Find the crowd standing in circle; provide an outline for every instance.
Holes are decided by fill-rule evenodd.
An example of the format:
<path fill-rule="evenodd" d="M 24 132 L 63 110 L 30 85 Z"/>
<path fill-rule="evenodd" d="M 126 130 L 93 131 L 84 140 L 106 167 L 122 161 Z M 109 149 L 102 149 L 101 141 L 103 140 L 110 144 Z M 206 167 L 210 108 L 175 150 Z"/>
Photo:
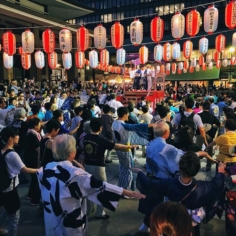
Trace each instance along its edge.
<path fill-rule="evenodd" d="M 145 215 L 139 232 L 149 235 L 187 235 L 200 236 L 200 224 L 208 222 L 224 208 L 226 212 L 226 236 L 236 235 L 236 187 L 233 181 L 236 170 L 236 91 L 234 87 L 230 88 L 212 86 L 207 88 L 203 85 L 181 84 L 176 88 L 168 84 L 164 87 L 158 83 L 155 90 L 165 90 L 165 96 L 162 102 L 153 104 L 144 97 L 137 101 L 129 100 L 127 107 L 116 100 L 116 93 L 122 95 L 125 90 L 149 90 L 153 87 L 151 70 L 148 65 L 146 73 L 142 67 L 134 73 L 134 84 L 126 84 L 121 88 L 117 85 L 104 82 L 90 83 L 58 81 L 50 85 L 44 78 L 39 85 L 32 79 L 20 81 L 12 80 L 10 84 L 3 80 L 0 86 L 0 125 L 1 131 L 0 176 L 1 180 L 0 187 L 0 234 L 16 236 L 20 215 L 20 201 L 17 191 L 17 185 L 29 183 L 26 173 L 30 174 L 30 184 L 27 197 L 32 206 L 38 206 L 38 213 L 44 216 L 46 235 L 85 235 L 88 215 L 97 207 L 95 218 L 104 220 L 110 218 L 104 208 L 115 211 L 120 198 L 140 198 L 138 211 Z M 119 163 L 119 173 L 118 186 L 112 185 L 106 182 L 106 165 L 112 162 L 110 153 L 112 149 L 116 150 Z M 216 175 L 211 181 L 200 181 L 195 178 L 201 167 L 201 158 L 207 158 L 206 171 L 216 168 Z M 146 158 L 145 171 L 135 168 L 135 150 L 142 146 L 142 157 Z M 7 216 L 8 229 L 1 228 Z M 141 193 L 135 192 L 135 183 Z M 211 158 L 215 152 L 216 158 Z M 136 180 L 134 173 L 138 173 Z M 139 76 L 142 80 L 141 87 Z"/>

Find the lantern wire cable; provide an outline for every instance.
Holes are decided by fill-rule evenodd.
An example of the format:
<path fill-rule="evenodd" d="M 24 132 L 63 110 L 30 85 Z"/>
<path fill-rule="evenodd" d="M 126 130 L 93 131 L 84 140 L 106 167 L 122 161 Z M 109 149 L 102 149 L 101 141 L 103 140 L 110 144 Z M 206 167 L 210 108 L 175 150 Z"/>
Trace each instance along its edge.
<path fill-rule="evenodd" d="M 175 13 L 176 12 L 181 12 L 185 10 L 198 8 L 199 7 L 203 7 L 209 5 L 209 6 L 214 5 L 217 3 L 223 2 L 227 2 L 227 0 L 220 0 L 209 3 L 201 4 L 189 7 L 181 8 L 183 9 L 176 9 Z M 62 28 L 62 27 L 54 25 L 48 25 L 46 26 L 38 26 L 20 27 L 4 28 L 0 28 L 0 30 L 7 30 L 24 29 L 29 29 L 46 28 L 54 28 L 58 27 Z M 98 24 L 102 22 L 103 23 L 111 23 L 103 20 L 98 20 L 100 21 L 96 21 L 80 23 L 72 24 L 74 23 L 69 23 L 65 25 L 66 27 L 73 26 L 79 26 L 93 24 Z M 158 13 L 151 13 L 153 14 L 149 14 L 137 16 L 127 17 L 120 19 L 115 19 L 110 22 L 118 21 L 121 21 L 129 19 L 139 18 L 144 17 L 148 17 L 156 15 L 157 17 Z"/>
<path fill-rule="evenodd" d="M 209 36 L 209 37 L 214 35 L 228 32 L 233 31 L 235 31 L 235 29 L 228 29 L 226 30 L 214 32 L 210 34 L 207 34 L 197 35 L 193 37 L 187 37 L 178 39 L 180 40 L 173 39 L 160 41 L 158 44 L 162 43 L 171 42 L 177 42 L 183 40 L 190 40 L 190 42 L 192 38 L 197 38 Z M 142 43 L 141 46 L 146 45 L 155 44 L 157 43 L 153 41 L 151 42 Z M 120 48 L 131 46 L 135 46 L 132 44 L 125 44 Z M 113 48 L 113 46 L 111 45 L 107 46 L 105 47 L 107 48 Z M 44 48 L 34 48 L 37 50 L 41 50 Z M 90 47 L 91 50 L 96 49 L 95 47 Z M 54 49 L 60 50 L 60 48 L 56 48 Z M 71 49 L 77 50 L 77 48 L 73 48 Z M 19 48 L 18 46 L 17 50 Z"/>

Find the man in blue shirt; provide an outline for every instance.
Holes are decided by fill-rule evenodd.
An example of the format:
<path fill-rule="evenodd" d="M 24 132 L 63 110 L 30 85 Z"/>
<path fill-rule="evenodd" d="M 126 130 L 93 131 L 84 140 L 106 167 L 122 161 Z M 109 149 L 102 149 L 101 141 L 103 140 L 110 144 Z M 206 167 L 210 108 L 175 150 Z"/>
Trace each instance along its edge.
<path fill-rule="evenodd" d="M 223 108 L 227 106 L 227 104 L 225 102 L 223 97 L 219 97 L 219 103 L 217 104 L 219 108 L 219 116 L 222 116 L 223 114 Z"/>
<path fill-rule="evenodd" d="M 219 117 L 219 109 L 218 105 L 214 104 L 214 97 L 209 97 L 208 102 L 209 100 L 210 106 L 210 113 L 217 117 L 218 119 Z"/>

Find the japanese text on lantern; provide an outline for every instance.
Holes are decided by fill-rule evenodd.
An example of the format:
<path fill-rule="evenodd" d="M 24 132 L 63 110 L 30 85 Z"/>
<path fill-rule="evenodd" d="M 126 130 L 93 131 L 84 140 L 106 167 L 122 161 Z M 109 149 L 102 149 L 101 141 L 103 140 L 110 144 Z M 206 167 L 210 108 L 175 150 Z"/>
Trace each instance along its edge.
<path fill-rule="evenodd" d="M 98 30 L 98 36 L 97 34 L 98 38 L 98 43 L 99 47 L 102 47 L 103 39 L 103 32 L 102 27 L 99 27 Z"/>
<path fill-rule="evenodd" d="M 61 31 L 60 33 L 61 37 L 60 39 L 62 43 L 63 42 L 63 44 L 61 44 L 60 48 L 62 49 L 62 50 L 66 47 L 64 43 L 65 43 L 65 31 Z"/>
<path fill-rule="evenodd" d="M 137 25 L 135 21 L 133 23 L 132 21 L 131 28 L 131 40 L 132 44 L 134 42 L 136 42 L 136 27 Z"/>
<path fill-rule="evenodd" d="M 25 39 L 24 43 L 25 41 L 25 51 L 28 52 L 29 50 L 29 40 L 28 33 L 25 33 L 24 36 L 25 36 L 24 41 Z"/>
<path fill-rule="evenodd" d="M 8 52 L 9 48 L 9 43 L 8 34 L 4 34 L 4 43 L 5 49 L 4 47 L 5 52 L 9 53 Z"/>
<path fill-rule="evenodd" d="M 192 32 L 193 27 L 192 27 L 193 13 L 191 12 L 190 11 L 188 18 L 188 34 L 190 34 L 191 36 Z"/>
<path fill-rule="evenodd" d="M 210 9 L 209 14 L 209 29 L 210 31 L 213 30 L 214 26 L 214 18 L 215 10 L 214 9 Z"/>
<path fill-rule="evenodd" d="M 162 22 L 159 18 L 157 22 L 157 38 L 161 38 L 162 28 Z"/>
<path fill-rule="evenodd" d="M 232 14 L 232 24 L 235 25 L 236 25 L 236 2 L 234 5 L 233 3 Z"/>
<path fill-rule="evenodd" d="M 54 50 L 54 33 L 52 32 L 50 32 L 49 37 L 49 51 L 50 51 Z"/>

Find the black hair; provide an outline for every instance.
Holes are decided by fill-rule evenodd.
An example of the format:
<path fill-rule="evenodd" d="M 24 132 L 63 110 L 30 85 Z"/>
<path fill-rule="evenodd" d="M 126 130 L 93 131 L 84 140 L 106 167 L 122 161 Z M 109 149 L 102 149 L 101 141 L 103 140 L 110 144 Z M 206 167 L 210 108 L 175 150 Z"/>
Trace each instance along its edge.
<path fill-rule="evenodd" d="M 79 112 L 80 114 L 83 110 L 83 108 L 81 107 L 76 107 L 74 110 L 75 114 L 78 115 L 79 115 Z"/>
<path fill-rule="evenodd" d="M 129 112 L 127 107 L 119 107 L 117 110 L 118 117 L 121 118 L 125 115 L 129 113 Z"/>
<path fill-rule="evenodd" d="M 165 118 L 167 116 L 168 112 L 167 108 L 164 106 L 160 105 L 157 107 L 157 111 L 159 115 L 161 118 Z"/>
<path fill-rule="evenodd" d="M 210 103 L 214 103 L 214 97 L 209 97 L 208 100 Z"/>
<path fill-rule="evenodd" d="M 144 101 L 145 99 L 145 97 L 143 96 L 141 96 L 141 100 Z"/>
<path fill-rule="evenodd" d="M 50 110 L 50 108 L 51 108 L 53 104 L 49 102 L 48 102 L 44 104 L 44 106 L 46 110 Z"/>
<path fill-rule="evenodd" d="M 189 98 L 186 98 L 185 103 L 186 108 L 191 109 L 192 109 L 194 105 L 194 101 L 191 97 L 187 97 Z"/>
<path fill-rule="evenodd" d="M 145 106 L 142 106 L 142 111 L 143 113 L 147 113 L 149 111 L 149 107 L 147 105 L 143 105 Z"/>
<path fill-rule="evenodd" d="M 223 108 L 223 110 L 225 114 L 225 115 L 230 112 L 234 112 L 233 111 L 230 107 L 226 106 Z"/>
<path fill-rule="evenodd" d="M 6 127 L 2 129 L 0 134 L 1 138 L 1 141 L 4 143 L 1 143 L 1 147 L 2 145 L 5 146 L 4 144 L 6 144 L 11 136 L 13 138 L 18 135 L 19 135 L 19 134 L 18 130 L 12 127 Z"/>
<path fill-rule="evenodd" d="M 236 120 L 231 119 L 227 119 L 225 123 L 225 128 L 226 128 L 230 131 L 235 131 L 236 129 Z"/>
<path fill-rule="evenodd" d="M 9 99 L 9 104 L 12 104 L 15 99 L 16 101 L 16 97 L 12 97 L 10 98 Z"/>
<path fill-rule="evenodd" d="M 128 105 L 127 107 L 129 111 L 129 112 L 133 112 L 134 108 L 134 106 L 132 105 Z"/>
<path fill-rule="evenodd" d="M 54 111 L 53 114 L 53 118 L 56 119 L 57 119 L 63 115 L 63 111 L 59 109 L 58 109 Z"/>
<path fill-rule="evenodd" d="M 61 127 L 61 126 L 60 122 L 58 120 L 54 119 L 50 119 L 46 124 L 46 129 L 48 133 L 52 132 L 54 130 L 52 129 L 57 130 Z"/>
<path fill-rule="evenodd" d="M 203 104 L 203 110 L 210 110 L 210 103 L 207 101 L 206 100 Z"/>
<path fill-rule="evenodd" d="M 90 122 L 90 126 L 92 131 L 95 132 L 101 131 L 100 130 L 100 129 L 102 126 L 102 122 L 101 118 L 99 118 L 93 117 Z"/>
<path fill-rule="evenodd" d="M 232 111 L 226 113 L 226 118 L 229 119 L 236 119 L 236 114 Z"/>
<path fill-rule="evenodd" d="M 91 120 L 92 116 L 92 114 L 91 110 L 87 109 L 85 109 L 84 111 L 83 109 L 83 113 L 82 116 L 81 116 L 84 122 Z"/>
<path fill-rule="evenodd" d="M 110 99 L 112 99 L 110 100 L 115 99 L 115 94 L 111 93 L 113 94 L 110 94 Z"/>
<path fill-rule="evenodd" d="M 106 114 L 110 112 L 111 108 L 108 104 L 105 104 L 102 109 L 103 109 L 104 114 Z"/>
<path fill-rule="evenodd" d="M 195 104 L 195 108 L 199 108 L 200 104 L 201 103 L 197 102 Z"/>
<path fill-rule="evenodd" d="M 31 129 L 35 128 L 35 126 L 37 126 L 41 121 L 39 118 L 35 117 L 36 118 L 31 118 L 28 122 L 28 128 Z"/>
<path fill-rule="evenodd" d="M 200 162 L 200 160 L 196 153 L 191 151 L 188 151 L 182 156 L 179 162 L 179 169 L 181 174 L 186 177 L 192 177 L 196 176 L 199 171 L 201 167 Z"/>
<path fill-rule="evenodd" d="M 38 114 L 40 110 L 40 106 L 36 104 L 34 104 L 33 106 L 32 104 L 31 110 L 33 114 Z"/>

